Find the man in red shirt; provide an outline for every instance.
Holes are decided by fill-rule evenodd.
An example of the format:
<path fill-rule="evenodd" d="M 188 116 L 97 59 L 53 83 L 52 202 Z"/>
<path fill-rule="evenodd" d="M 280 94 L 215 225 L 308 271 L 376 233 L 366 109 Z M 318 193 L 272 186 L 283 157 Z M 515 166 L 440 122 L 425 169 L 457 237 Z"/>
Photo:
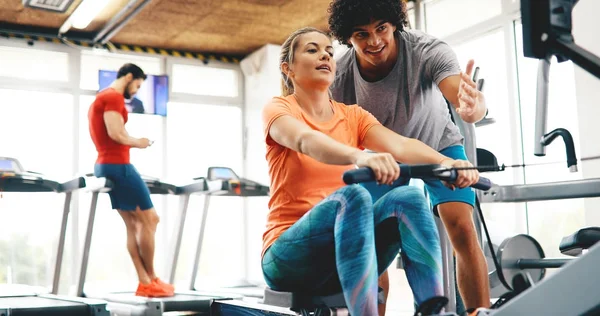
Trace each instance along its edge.
<path fill-rule="evenodd" d="M 128 114 L 125 104 L 125 99 L 131 99 L 137 92 L 146 77 L 142 69 L 136 65 L 129 63 L 124 65 L 119 69 L 116 80 L 107 88 L 99 92 L 88 113 L 90 135 L 98 153 L 94 169 L 95 176 L 104 177 L 112 181 L 114 186 L 109 193 L 113 210 L 116 209 L 123 219 L 127 230 L 127 248 L 134 264 L 139 280 L 139 284 L 136 292 L 137 296 L 156 297 L 173 296 L 174 290 L 172 285 L 164 283 L 155 275 L 154 266 L 155 233 L 159 218 L 152 203 L 149 190 L 136 169 L 130 162 L 130 148 L 146 148 L 152 144 L 147 138 L 135 138 L 129 135 L 125 128 L 125 124 L 128 120 Z"/>

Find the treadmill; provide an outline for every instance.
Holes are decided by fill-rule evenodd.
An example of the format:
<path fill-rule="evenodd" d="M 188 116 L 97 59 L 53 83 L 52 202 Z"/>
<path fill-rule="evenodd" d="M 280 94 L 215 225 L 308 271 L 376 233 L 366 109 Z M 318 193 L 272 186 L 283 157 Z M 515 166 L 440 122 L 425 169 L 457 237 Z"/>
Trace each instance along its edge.
<path fill-rule="evenodd" d="M 110 191 L 113 185 L 109 179 L 95 177 L 91 174 L 87 174 L 87 187 L 92 193 L 92 197 L 81 262 L 80 273 L 77 284 L 77 297 L 91 297 L 107 301 L 107 307 L 111 315 L 146 316 L 156 316 L 174 312 L 189 312 L 193 315 L 209 315 L 211 303 L 215 300 L 232 300 L 232 296 L 217 296 L 206 293 L 190 291 L 175 291 L 175 296 L 160 298 L 151 298 L 136 296 L 134 291 L 102 293 L 85 293 L 84 288 L 89 256 L 94 220 L 99 193 L 105 193 Z M 148 187 L 151 194 L 171 194 L 180 196 L 180 214 L 185 214 L 187 210 L 189 195 L 207 190 L 209 186 L 207 182 L 202 180 L 182 187 L 163 182 L 156 178 L 142 175 L 142 178 Z M 175 254 L 180 250 L 181 237 L 176 239 L 172 249 L 176 249 Z M 175 229 L 177 235 L 180 227 Z"/>
<path fill-rule="evenodd" d="M 195 281 L 197 276 L 201 253 L 207 218 L 210 203 L 212 196 L 234 196 L 246 198 L 247 197 L 260 197 L 269 196 L 270 192 L 269 187 L 248 179 L 238 176 L 231 168 L 214 166 L 208 168 L 206 180 L 210 182 L 221 181 L 222 185 L 221 190 L 215 190 L 207 192 L 205 197 L 200 229 L 199 231 L 196 252 L 189 287 L 190 290 L 195 290 Z M 220 292 L 233 293 L 257 299 L 263 299 L 265 287 L 247 282 L 236 287 L 228 287 L 217 290 Z M 244 211 L 243 216 L 247 216 L 246 211 Z M 247 235 L 243 238 L 247 241 Z"/>
<path fill-rule="evenodd" d="M 46 293 L 38 287 L 8 284 L 0 286 L 0 315 L 36 315 L 43 316 L 66 315 L 84 315 L 105 316 L 109 315 L 106 306 L 106 302 L 96 300 L 58 295 L 58 291 L 66 234 L 67 223 L 73 191 L 83 188 L 86 184 L 83 177 L 79 177 L 65 183 L 61 183 L 46 178 L 41 174 L 25 170 L 16 158 L 0 157 L 0 192 L 14 192 L 29 193 L 46 192 L 65 193 L 65 200 L 57 248 L 51 293 Z"/>

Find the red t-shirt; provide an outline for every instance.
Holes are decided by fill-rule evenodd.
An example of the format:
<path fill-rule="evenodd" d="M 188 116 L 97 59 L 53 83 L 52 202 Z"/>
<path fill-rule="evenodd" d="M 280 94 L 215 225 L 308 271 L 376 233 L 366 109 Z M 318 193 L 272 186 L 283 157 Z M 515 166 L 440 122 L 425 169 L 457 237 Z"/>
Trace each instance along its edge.
<path fill-rule="evenodd" d="M 125 100 L 122 94 L 111 88 L 107 88 L 98 93 L 95 100 L 90 107 L 88 113 L 90 135 L 98 153 L 96 163 L 101 164 L 130 164 L 130 146 L 124 145 L 117 142 L 110 138 L 104 120 L 104 113 L 108 111 L 115 111 L 121 114 L 125 124 L 128 120 L 128 113 L 125 104 Z"/>

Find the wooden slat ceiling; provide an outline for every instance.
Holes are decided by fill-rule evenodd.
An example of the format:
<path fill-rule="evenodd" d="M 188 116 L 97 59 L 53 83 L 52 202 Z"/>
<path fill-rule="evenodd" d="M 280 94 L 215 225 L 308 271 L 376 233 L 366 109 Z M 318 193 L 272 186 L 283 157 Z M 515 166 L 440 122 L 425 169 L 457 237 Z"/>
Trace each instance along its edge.
<path fill-rule="evenodd" d="M 327 30 L 327 10 L 330 0 L 152 0 L 115 35 L 110 41 L 114 43 L 197 52 L 242 56 L 249 54 L 267 43 L 281 44 L 290 33 L 299 27 L 311 26 Z M 0 0 L 0 22 L 21 25 L 58 29 L 82 0 L 76 0 L 67 12 L 62 14 L 24 7 L 21 0 Z M 120 10 L 131 0 L 110 0 L 110 3 L 84 31 L 97 32 Z"/>

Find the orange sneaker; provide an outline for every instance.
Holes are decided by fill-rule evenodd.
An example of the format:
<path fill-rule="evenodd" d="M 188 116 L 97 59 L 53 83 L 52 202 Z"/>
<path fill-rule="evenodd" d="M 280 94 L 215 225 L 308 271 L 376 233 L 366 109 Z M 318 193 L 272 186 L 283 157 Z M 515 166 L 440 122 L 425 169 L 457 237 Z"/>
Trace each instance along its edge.
<path fill-rule="evenodd" d="M 163 282 L 160 278 L 156 277 L 156 278 L 152 280 L 152 282 L 166 289 L 171 292 L 174 292 L 174 286 L 168 283 Z"/>
<path fill-rule="evenodd" d="M 139 283 L 138 287 L 135 294 L 136 296 L 153 297 L 169 297 L 174 295 L 174 293 L 165 288 L 164 288 L 153 282 L 152 282 L 148 284 Z"/>
<path fill-rule="evenodd" d="M 492 311 L 492 310 L 485 308 L 478 308 L 473 311 L 467 313 L 468 316 L 483 316 L 490 315 Z"/>

